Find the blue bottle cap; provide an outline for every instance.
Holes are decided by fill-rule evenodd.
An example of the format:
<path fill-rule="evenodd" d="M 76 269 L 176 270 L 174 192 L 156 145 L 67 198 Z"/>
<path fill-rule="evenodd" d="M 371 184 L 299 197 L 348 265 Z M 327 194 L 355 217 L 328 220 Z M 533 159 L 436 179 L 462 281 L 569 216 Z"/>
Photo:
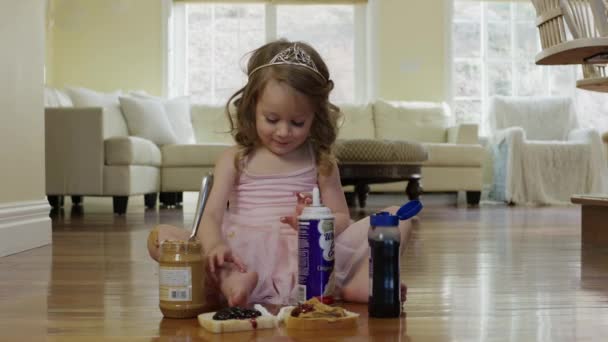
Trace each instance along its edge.
<path fill-rule="evenodd" d="M 398 225 L 399 220 L 406 220 L 411 218 L 419 213 L 423 207 L 421 202 L 418 200 L 413 200 L 400 207 L 399 209 L 396 214 L 397 215 L 392 215 L 388 212 L 379 212 L 370 216 L 370 225 L 376 227 L 392 227 Z"/>
<path fill-rule="evenodd" d="M 418 200 L 414 200 L 410 201 L 404 205 L 398 210 L 396 214 L 399 218 L 401 220 L 406 220 L 411 218 L 418 214 L 422 209 L 423 207 L 422 203 Z"/>
<path fill-rule="evenodd" d="M 377 212 L 379 213 L 372 214 L 370 217 L 370 225 L 374 227 L 393 227 L 398 225 L 399 220 L 398 216 L 394 215 L 392 215 L 388 212 Z"/>

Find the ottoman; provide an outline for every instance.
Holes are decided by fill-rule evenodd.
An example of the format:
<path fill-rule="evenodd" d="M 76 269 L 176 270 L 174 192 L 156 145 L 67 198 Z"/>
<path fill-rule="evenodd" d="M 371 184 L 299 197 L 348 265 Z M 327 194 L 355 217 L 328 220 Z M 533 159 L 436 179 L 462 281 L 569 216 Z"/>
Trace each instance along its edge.
<path fill-rule="evenodd" d="M 338 160 L 338 164 L 342 185 L 354 185 L 355 193 L 358 198 L 360 208 L 365 208 L 366 200 L 370 190 L 369 184 L 394 182 L 408 180 L 407 186 L 404 190 L 410 200 L 417 199 L 422 192 L 422 188 L 420 184 L 420 175 L 421 163 L 428 159 L 427 150 L 420 144 L 415 142 L 388 140 L 360 139 L 351 139 L 347 140 L 338 140 L 335 146 L 335 154 Z M 347 196 L 349 206 L 354 206 L 354 200 L 353 196 Z"/>

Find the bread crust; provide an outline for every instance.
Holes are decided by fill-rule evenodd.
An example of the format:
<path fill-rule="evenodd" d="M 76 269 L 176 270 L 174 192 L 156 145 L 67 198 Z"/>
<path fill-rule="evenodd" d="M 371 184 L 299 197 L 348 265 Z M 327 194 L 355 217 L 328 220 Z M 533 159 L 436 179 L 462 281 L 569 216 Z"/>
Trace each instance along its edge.
<path fill-rule="evenodd" d="M 285 314 L 285 324 L 288 329 L 303 330 L 330 329 L 351 329 L 357 327 L 359 314 L 347 311 L 346 310 L 347 316 L 345 317 L 309 318 L 292 317 L 291 310 Z"/>
<path fill-rule="evenodd" d="M 200 326 L 211 332 L 216 333 L 246 331 L 274 328 L 277 326 L 276 316 L 260 316 L 254 319 L 239 319 L 217 320 L 212 319 L 215 312 L 210 312 L 198 315 L 198 321 Z"/>

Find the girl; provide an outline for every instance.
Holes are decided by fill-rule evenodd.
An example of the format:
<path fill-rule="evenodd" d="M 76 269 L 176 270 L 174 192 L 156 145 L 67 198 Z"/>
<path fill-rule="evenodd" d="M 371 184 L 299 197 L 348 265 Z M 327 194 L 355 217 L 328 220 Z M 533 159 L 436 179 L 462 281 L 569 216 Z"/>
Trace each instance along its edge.
<path fill-rule="evenodd" d="M 264 45 L 253 52 L 247 66 L 248 83 L 230 98 L 226 107 L 236 145 L 225 151 L 216 164 L 214 172 L 214 184 L 204 211 L 198 235 L 208 262 L 208 270 L 217 280 L 221 291 L 231 306 L 253 303 L 288 304 L 294 298 L 297 281 L 297 217 L 305 205 L 310 204 L 310 198 L 301 194 L 309 192 L 318 184 L 324 205 L 330 208 L 335 217 L 335 271 L 338 294 L 346 301 L 367 302 L 369 294 L 368 255 L 369 251 L 367 237 L 369 217 L 352 224 L 343 192 L 336 162 L 331 150 L 336 139 L 339 109 L 329 101 L 329 95 L 334 86 L 325 63 L 314 49 L 305 43 L 280 40 Z M 149 252 L 158 261 L 160 242 L 169 239 L 187 240 L 188 232 L 179 228 L 163 225 L 155 228 L 150 235 Z M 411 222 L 401 222 L 402 241 L 407 238 Z M 236 113 L 229 113 L 232 102 L 236 108 Z M 398 207 L 384 209 L 394 214 Z"/>

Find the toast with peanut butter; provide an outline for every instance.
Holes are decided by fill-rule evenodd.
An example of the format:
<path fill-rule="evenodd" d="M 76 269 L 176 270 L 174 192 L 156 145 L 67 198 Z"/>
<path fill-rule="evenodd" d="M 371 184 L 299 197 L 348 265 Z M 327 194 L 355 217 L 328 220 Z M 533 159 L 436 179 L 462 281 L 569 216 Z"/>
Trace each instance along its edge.
<path fill-rule="evenodd" d="M 359 314 L 348 311 L 343 308 L 335 306 L 330 306 L 322 303 L 317 298 L 313 298 L 305 302 L 294 307 L 286 313 L 284 319 L 286 327 L 289 329 L 310 330 L 327 328 L 336 329 L 342 329 L 353 328 L 357 327 Z"/>

